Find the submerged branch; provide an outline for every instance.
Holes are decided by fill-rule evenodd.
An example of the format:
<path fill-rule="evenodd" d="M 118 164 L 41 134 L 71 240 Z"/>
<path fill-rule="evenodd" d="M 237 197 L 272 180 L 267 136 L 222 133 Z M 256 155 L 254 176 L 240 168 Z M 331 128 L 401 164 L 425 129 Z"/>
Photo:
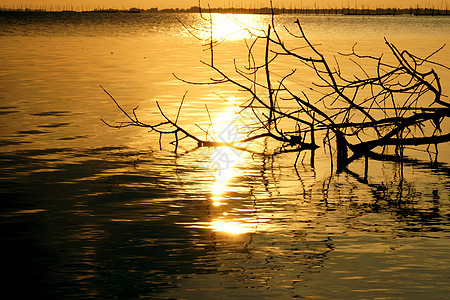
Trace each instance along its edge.
<path fill-rule="evenodd" d="M 198 147 L 230 146 L 235 147 L 260 139 L 271 139 L 280 143 L 279 153 L 317 149 L 316 135 L 320 133 L 330 156 L 337 155 L 338 170 L 345 170 L 350 163 L 362 157 L 370 155 L 375 148 L 393 145 L 401 150 L 406 145 L 435 145 L 450 142 L 450 132 L 441 126 L 450 115 L 450 103 L 445 101 L 440 79 L 434 67 L 450 70 L 447 66 L 431 60 L 444 46 L 421 58 L 405 50 L 401 51 L 386 39 L 385 43 L 394 61 L 387 63 L 385 56 L 362 55 L 356 52 L 356 42 L 348 54 L 339 53 L 341 57 L 350 61 L 361 74 L 345 75 L 337 57 L 333 56 L 335 67 L 326 58 L 317 45 L 308 39 L 299 20 L 295 20 L 297 35 L 283 27 L 295 42 L 299 42 L 293 47 L 289 47 L 277 29 L 273 15 L 263 34 L 253 35 L 253 43 L 245 42 L 247 54 L 247 64 L 241 69 L 234 59 L 234 76 L 221 69 L 215 61 L 215 46 L 224 41 L 213 38 L 213 14 L 200 15 L 207 25 L 204 29 L 182 24 L 197 39 L 196 31 L 209 32 L 209 38 L 204 40 L 211 57 L 209 63 L 201 62 L 218 76 L 201 82 L 188 80 L 173 74 L 180 82 L 193 85 L 209 85 L 230 84 L 249 97 L 238 105 L 240 115 L 250 115 L 255 121 L 246 128 L 247 137 L 235 141 L 223 142 L 216 141 L 213 121 L 207 108 L 209 123 L 208 130 L 201 129 L 206 135 L 206 140 L 187 130 L 180 122 L 181 111 L 186 95 L 182 98 L 174 121 L 164 112 L 157 101 L 156 105 L 163 121 L 154 125 L 139 121 L 135 107 L 131 114 L 126 112 L 108 91 L 101 87 L 125 117 L 126 121 L 110 124 L 102 120 L 108 126 L 118 128 L 133 126 L 148 128 L 162 135 L 173 135 L 176 153 L 179 142 L 186 139 L 196 142 Z M 302 73 L 301 67 L 311 71 L 320 82 L 311 82 L 311 86 L 296 82 L 294 77 Z M 290 58 L 299 64 L 298 68 L 293 67 L 283 75 L 272 71 L 279 62 Z M 262 43 L 264 50 L 261 55 L 261 63 L 257 63 L 256 43 Z M 365 61 L 373 66 L 373 71 L 364 66 Z M 332 150 L 332 142 L 337 143 Z M 330 157 L 332 166 L 334 157 Z"/>

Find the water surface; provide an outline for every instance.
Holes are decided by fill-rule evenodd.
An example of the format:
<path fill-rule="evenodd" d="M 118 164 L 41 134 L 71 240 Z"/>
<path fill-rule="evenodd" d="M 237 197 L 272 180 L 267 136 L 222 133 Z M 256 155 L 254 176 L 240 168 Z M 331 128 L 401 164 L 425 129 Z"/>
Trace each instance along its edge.
<path fill-rule="evenodd" d="M 222 100 L 243 95 L 231 86 L 206 87 L 190 86 L 175 79 L 171 73 L 193 80 L 206 80 L 210 74 L 208 68 L 198 61 L 210 58 L 201 43 L 188 34 L 178 21 L 198 22 L 197 15 L 155 14 L 35 14 L 0 14 L 0 115 L 0 179 L 2 240 L 8 277 L 5 283 L 20 282 L 23 288 L 14 292 L 39 298 L 76 299 L 92 298 L 145 299 L 198 299 L 264 298 L 374 299 L 445 299 L 449 292 L 450 148 L 446 145 L 441 146 L 438 166 L 430 164 L 427 153 L 412 150 L 407 154 L 415 158 L 402 163 L 370 160 L 368 185 L 349 173 L 334 174 L 324 149 L 317 150 L 314 167 L 310 163 L 308 153 L 294 169 L 295 154 L 264 156 L 222 148 L 193 150 L 193 143 L 184 143 L 176 156 L 169 138 L 162 140 L 163 150 L 159 150 L 158 136 L 138 128 L 111 129 L 99 120 L 113 122 L 123 117 L 100 87 L 104 87 L 130 111 L 136 106 L 143 121 L 154 122 L 160 119 L 155 102 L 159 102 L 168 115 L 175 116 L 182 96 L 189 91 L 179 122 L 192 130 L 208 121 L 205 103 L 214 119 L 225 119 L 231 104 Z M 356 41 L 361 50 L 377 54 L 386 51 L 383 37 L 424 57 L 449 40 L 450 20 L 446 18 L 413 17 L 301 16 L 305 30 L 327 55 L 349 51 Z M 224 70 L 233 71 L 233 57 L 245 62 L 244 34 L 236 31 L 222 33 L 227 41 L 218 47 L 217 62 Z M 241 21 L 265 28 L 269 18 L 265 16 L 243 16 Z M 295 16 L 279 16 L 275 22 L 294 28 Z M 449 66 L 448 49 L 444 49 L 435 59 Z M 297 80 L 299 90 L 312 81 L 309 76 Z M 363 161 L 350 166 L 355 173 L 363 174 Z M 284 73 L 293 66 L 280 64 L 274 72 Z M 445 92 L 449 86 L 448 73 L 442 77 Z M 229 157 L 225 164 L 217 157 Z M 251 147 L 265 147 L 262 142 Z M 354 66 L 343 65 L 351 71 Z"/>

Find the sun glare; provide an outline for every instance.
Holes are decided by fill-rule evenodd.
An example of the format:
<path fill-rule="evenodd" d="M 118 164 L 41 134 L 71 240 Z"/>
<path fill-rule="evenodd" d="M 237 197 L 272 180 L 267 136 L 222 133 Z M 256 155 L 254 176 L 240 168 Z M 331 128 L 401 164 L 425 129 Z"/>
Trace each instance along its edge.
<path fill-rule="evenodd" d="M 252 37 L 252 33 L 257 34 L 259 30 L 256 28 L 261 28 L 262 21 L 260 15 L 253 15 L 249 14 L 245 15 L 232 15 L 228 14 L 212 13 L 213 27 L 213 38 L 217 41 L 229 40 L 227 41 L 239 40 Z M 209 39 L 211 33 L 208 29 L 199 34 L 205 39 Z M 205 15 L 205 19 L 210 17 Z"/>
<path fill-rule="evenodd" d="M 238 141 L 243 139 L 247 136 L 241 133 L 241 128 L 244 124 L 243 117 L 236 113 L 236 109 L 235 106 L 231 106 L 227 110 L 214 120 L 214 131 L 217 142 L 224 142 L 229 143 Z"/>
<path fill-rule="evenodd" d="M 210 170 L 214 175 L 214 180 L 211 187 L 212 200 L 214 206 L 226 205 L 222 200 L 222 195 L 227 191 L 227 187 L 229 180 L 236 176 L 239 170 L 235 168 L 236 164 L 240 161 L 241 153 L 233 147 L 215 147 L 209 154 L 210 165 Z M 215 140 L 221 142 L 233 142 L 241 139 L 245 136 L 239 133 L 239 126 L 243 126 L 237 121 L 242 117 L 234 112 L 234 106 L 231 106 L 216 118 L 213 120 Z"/>
<path fill-rule="evenodd" d="M 254 230 L 250 227 L 245 225 L 237 222 L 233 222 L 220 220 L 216 220 L 211 222 L 211 229 L 214 231 L 218 231 L 233 234 L 240 234 L 247 233 L 252 231 Z"/>
<path fill-rule="evenodd" d="M 212 176 L 212 180 L 209 187 L 210 202 L 212 206 L 211 213 L 214 217 L 207 222 L 196 222 L 195 226 L 212 230 L 236 235 L 251 232 L 256 228 L 252 222 L 241 222 L 233 219 L 227 220 L 229 212 L 227 207 L 235 206 L 229 202 L 234 200 L 236 191 L 241 186 L 233 180 L 242 174 L 242 168 L 238 167 L 239 163 L 246 157 L 247 153 L 228 146 L 216 147 L 207 152 L 206 164 L 208 171 Z M 231 105 L 220 114 L 212 119 L 211 136 L 213 136 L 215 141 L 226 142 L 234 142 L 247 137 L 239 131 L 245 124 L 242 116 L 236 113 L 236 108 L 235 103 L 238 99 L 234 97 L 226 98 Z"/>

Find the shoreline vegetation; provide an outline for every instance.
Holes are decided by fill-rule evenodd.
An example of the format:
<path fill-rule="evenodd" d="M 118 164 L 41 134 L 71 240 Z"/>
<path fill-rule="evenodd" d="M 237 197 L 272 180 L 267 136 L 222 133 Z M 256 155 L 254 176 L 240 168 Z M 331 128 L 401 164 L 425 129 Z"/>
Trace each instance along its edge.
<path fill-rule="evenodd" d="M 211 8 L 211 13 L 234 14 L 285 14 L 308 15 L 361 15 L 366 16 L 389 15 L 393 16 L 398 15 L 427 16 L 449 16 L 449 9 L 420 7 L 408 8 L 363 8 L 353 8 L 349 7 L 345 8 L 281 8 L 273 8 L 268 7 L 256 8 L 230 7 L 231 8 Z M 196 6 L 187 9 L 175 8 L 164 9 L 152 8 L 148 9 L 134 8 L 127 9 L 103 8 L 99 8 L 91 10 L 75 9 L 72 7 L 62 9 L 59 7 L 26 7 L 21 6 L 17 7 L 0 7 L 0 13 L 5 12 L 35 12 L 68 13 L 198 13 L 200 7 Z M 208 7 L 201 10 L 208 11 Z"/>

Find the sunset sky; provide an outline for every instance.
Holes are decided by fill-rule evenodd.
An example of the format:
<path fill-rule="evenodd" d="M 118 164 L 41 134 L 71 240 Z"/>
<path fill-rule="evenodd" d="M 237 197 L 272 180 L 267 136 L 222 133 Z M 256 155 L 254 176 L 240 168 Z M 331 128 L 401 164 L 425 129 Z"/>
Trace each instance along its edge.
<path fill-rule="evenodd" d="M 198 4 L 198 0 L 1 0 L 0 7 L 21 7 L 36 8 L 43 7 L 56 9 L 56 7 L 63 8 L 67 8 L 71 7 L 78 10 L 84 9 L 105 8 L 128 8 L 132 7 L 145 8 L 149 8 L 156 7 L 160 9 L 165 8 L 188 8 Z M 278 7 L 314 7 L 315 3 L 319 7 L 337 7 L 348 6 L 361 8 L 362 6 L 372 8 L 379 7 L 383 8 L 394 7 L 415 7 L 418 5 L 421 7 L 432 7 L 446 9 L 449 5 L 449 0 L 427 0 L 423 1 L 415 0 L 380 0 L 376 1 L 370 0 L 326 0 L 322 1 L 318 0 L 274 0 L 274 5 Z M 269 1 L 263 0 L 202 0 L 202 6 L 209 4 L 213 7 L 230 7 L 232 6 L 237 7 L 259 7 L 268 6 Z"/>

